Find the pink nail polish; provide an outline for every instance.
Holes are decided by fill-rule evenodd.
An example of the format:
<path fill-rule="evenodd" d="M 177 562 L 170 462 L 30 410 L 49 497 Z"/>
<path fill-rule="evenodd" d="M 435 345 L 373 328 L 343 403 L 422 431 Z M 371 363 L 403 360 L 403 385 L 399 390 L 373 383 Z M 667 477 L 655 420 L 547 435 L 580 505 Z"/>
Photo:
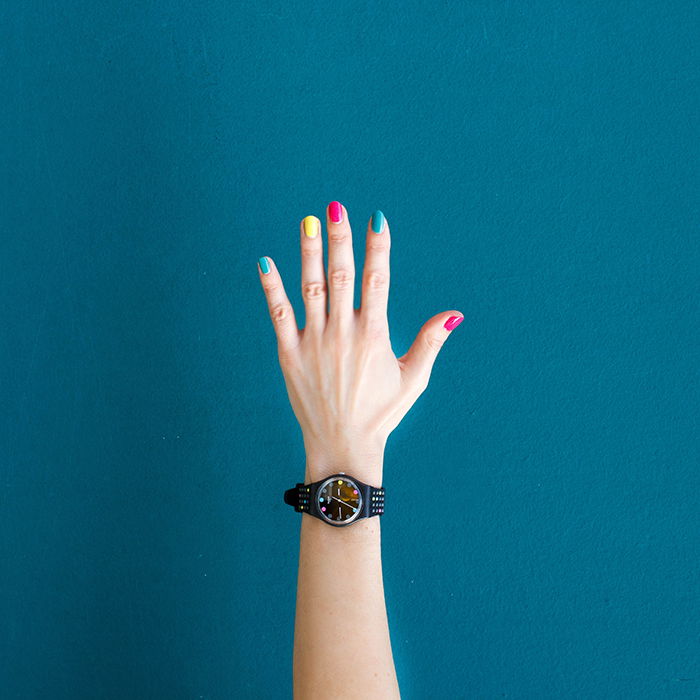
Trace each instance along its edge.
<path fill-rule="evenodd" d="M 443 326 L 449 331 L 450 331 L 457 327 L 465 318 L 462 316 L 450 316 Z"/>
<path fill-rule="evenodd" d="M 334 201 L 329 204 L 329 212 L 332 223 L 340 223 L 343 218 L 343 213 L 342 206 L 339 201 Z"/>

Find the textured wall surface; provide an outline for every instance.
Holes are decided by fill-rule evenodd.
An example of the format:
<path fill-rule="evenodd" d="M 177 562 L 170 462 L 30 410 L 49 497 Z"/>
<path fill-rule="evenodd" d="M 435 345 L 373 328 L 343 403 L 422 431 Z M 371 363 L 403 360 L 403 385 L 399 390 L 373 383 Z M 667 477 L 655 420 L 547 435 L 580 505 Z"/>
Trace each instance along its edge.
<path fill-rule="evenodd" d="M 394 349 L 403 354 L 425 319 L 443 309 L 460 308 L 467 317 L 438 357 L 429 388 L 390 438 L 385 468 L 384 573 L 394 652 L 404 698 L 680 698 L 700 695 L 698 367 L 698 4 L 693 2 L 384 3 L 182 2 L 113 3 L 30 0 L 0 7 L 2 183 L 0 189 L 0 477 L 0 676 L 3 698 L 211 698 L 289 698 L 299 519 L 282 501 L 282 491 L 303 477 L 303 446 L 277 363 L 275 342 L 255 264 L 261 254 L 277 260 L 300 318 L 298 220 L 336 198 L 345 204 L 359 234 L 375 207 L 385 211 L 393 236 L 390 320 Z"/>

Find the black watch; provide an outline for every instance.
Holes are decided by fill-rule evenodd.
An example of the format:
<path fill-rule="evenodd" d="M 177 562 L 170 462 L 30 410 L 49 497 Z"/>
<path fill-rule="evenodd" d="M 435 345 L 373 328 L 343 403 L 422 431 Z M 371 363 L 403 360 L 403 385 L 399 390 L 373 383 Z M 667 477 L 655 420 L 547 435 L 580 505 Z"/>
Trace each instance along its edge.
<path fill-rule="evenodd" d="M 353 477 L 341 472 L 309 484 L 297 483 L 295 487 L 284 492 L 284 502 L 293 506 L 296 512 L 307 513 L 332 526 L 347 526 L 360 519 L 384 514 L 384 488 L 367 485 Z"/>

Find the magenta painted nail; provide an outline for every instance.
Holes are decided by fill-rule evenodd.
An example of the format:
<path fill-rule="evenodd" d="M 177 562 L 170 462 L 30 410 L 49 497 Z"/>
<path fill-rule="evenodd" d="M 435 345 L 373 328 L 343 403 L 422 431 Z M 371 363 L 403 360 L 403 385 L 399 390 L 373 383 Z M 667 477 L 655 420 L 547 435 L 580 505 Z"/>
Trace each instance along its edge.
<path fill-rule="evenodd" d="M 462 316 L 450 316 L 443 326 L 449 331 L 450 331 L 457 327 L 465 318 Z"/>
<path fill-rule="evenodd" d="M 340 223 L 343 218 L 343 211 L 342 206 L 339 201 L 334 201 L 329 204 L 329 212 L 332 223 Z"/>

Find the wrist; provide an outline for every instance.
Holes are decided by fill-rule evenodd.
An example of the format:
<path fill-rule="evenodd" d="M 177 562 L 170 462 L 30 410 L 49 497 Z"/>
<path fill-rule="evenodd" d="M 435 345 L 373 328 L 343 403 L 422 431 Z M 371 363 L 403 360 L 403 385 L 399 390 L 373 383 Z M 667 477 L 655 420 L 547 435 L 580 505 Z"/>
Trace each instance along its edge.
<path fill-rule="evenodd" d="M 344 453 L 325 454 L 307 451 L 305 479 L 305 483 L 312 483 L 341 472 L 354 477 L 371 486 L 381 486 L 383 471 L 383 450 L 364 452 L 355 451 Z"/>

